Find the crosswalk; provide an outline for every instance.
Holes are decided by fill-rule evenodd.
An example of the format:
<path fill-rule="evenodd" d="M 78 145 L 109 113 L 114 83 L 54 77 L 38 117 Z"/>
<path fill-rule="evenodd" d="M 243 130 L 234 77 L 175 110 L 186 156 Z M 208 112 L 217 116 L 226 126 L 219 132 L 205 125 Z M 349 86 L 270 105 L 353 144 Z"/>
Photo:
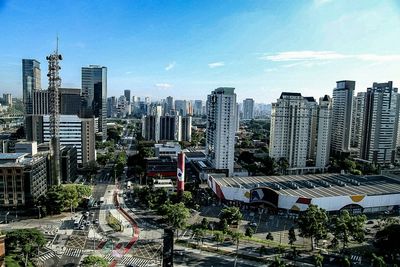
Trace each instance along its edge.
<path fill-rule="evenodd" d="M 111 254 L 108 254 L 103 257 L 109 262 L 112 262 L 115 258 L 118 262 L 118 264 L 122 264 L 126 266 L 139 267 L 144 267 L 149 265 L 154 260 L 139 258 L 126 255 L 119 259 L 115 257 Z"/>
<path fill-rule="evenodd" d="M 54 257 L 58 257 L 56 253 L 53 250 L 49 250 L 45 252 L 38 257 L 39 260 L 43 262 L 45 262 L 50 259 Z"/>
<path fill-rule="evenodd" d="M 81 257 L 82 253 L 82 249 L 69 248 L 68 247 L 64 253 L 64 255 L 72 257 Z"/>

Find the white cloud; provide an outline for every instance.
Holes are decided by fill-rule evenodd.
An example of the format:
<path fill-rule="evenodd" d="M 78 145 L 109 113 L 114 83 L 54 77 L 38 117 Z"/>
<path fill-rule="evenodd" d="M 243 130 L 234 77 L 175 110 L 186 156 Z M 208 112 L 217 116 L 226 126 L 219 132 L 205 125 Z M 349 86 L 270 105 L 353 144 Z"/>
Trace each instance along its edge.
<path fill-rule="evenodd" d="M 215 68 L 224 66 L 226 64 L 223 62 L 212 62 L 214 63 L 210 63 L 208 64 L 209 68 Z"/>
<path fill-rule="evenodd" d="M 168 89 L 172 87 L 172 85 L 168 83 L 159 83 L 155 84 L 156 87 L 160 89 Z"/>
<path fill-rule="evenodd" d="M 166 71 L 168 71 L 174 68 L 176 64 L 175 60 L 174 62 L 169 63 L 165 68 Z"/>
<path fill-rule="evenodd" d="M 279 62 L 285 62 L 296 61 L 300 62 L 321 61 L 332 60 L 351 59 L 364 61 L 379 62 L 400 62 L 400 54 L 385 55 L 371 54 L 358 54 L 348 55 L 339 53 L 332 51 L 289 51 L 287 52 L 282 52 L 275 54 L 262 56 L 260 59 L 268 61 Z M 296 65 L 296 63 L 287 65 L 287 67 L 291 67 Z"/>

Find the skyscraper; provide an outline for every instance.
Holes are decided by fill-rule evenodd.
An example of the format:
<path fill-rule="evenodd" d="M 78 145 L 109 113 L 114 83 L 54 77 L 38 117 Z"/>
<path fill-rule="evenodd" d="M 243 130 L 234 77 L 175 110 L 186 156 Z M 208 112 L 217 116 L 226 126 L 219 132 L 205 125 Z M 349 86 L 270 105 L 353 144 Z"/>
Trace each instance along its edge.
<path fill-rule="evenodd" d="M 330 146 L 331 118 L 332 120 L 332 103 L 331 98 L 327 95 L 319 99 L 318 116 L 318 125 L 316 153 L 315 166 L 323 168 L 329 164 Z"/>
<path fill-rule="evenodd" d="M 105 141 L 107 138 L 107 126 L 106 122 L 107 112 L 107 68 L 102 66 L 95 65 L 91 65 L 88 67 L 82 67 L 82 93 L 85 98 L 83 110 L 84 112 L 83 117 L 90 117 L 95 116 L 98 120 L 98 129 L 102 136 L 102 140 Z"/>
<path fill-rule="evenodd" d="M 250 120 L 254 118 L 254 100 L 250 98 L 246 98 L 248 99 L 243 100 L 243 120 Z"/>
<path fill-rule="evenodd" d="M 59 89 L 60 99 L 60 114 L 65 115 L 79 115 L 80 110 L 80 106 L 79 105 L 81 96 L 80 95 L 81 93 L 81 89 L 77 88 L 61 88 Z"/>
<path fill-rule="evenodd" d="M 338 81 L 336 87 L 333 91 L 332 121 L 331 140 L 331 152 L 334 154 L 338 154 L 349 151 L 350 145 L 351 128 L 352 112 L 353 98 L 355 86 L 355 81 L 343 80 L 345 81 Z"/>
<path fill-rule="evenodd" d="M 22 59 L 22 77 L 23 97 L 24 109 L 25 123 L 25 127 L 26 137 L 28 141 L 32 141 L 34 139 L 32 131 L 33 126 L 32 125 L 33 101 L 33 92 L 38 91 L 36 90 L 41 90 L 41 75 L 40 64 L 37 60 L 31 59 Z"/>
<path fill-rule="evenodd" d="M 130 105 L 131 101 L 131 90 L 127 89 L 128 90 L 124 90 L 124 95 L 126 100 Z"/>
<path fill-rule="evenodd" d="M 203 110 L 203 107 L 202 100 L 195 100 L 194 102 L 194 106 L 193 110 L 194 116 L 198 116 L 199 117 L 203 115 L 202 108 Z"/>
<path fill-rule="evenodd" d="M 364 117 L 362 131 L 362 140 L 360 150 L 360 157 L 365 160 L 372 162 L 372 163 L 385 165 L 394 163 L 398 127 L 399 111 L 399 97 L 397 88 L 393 88 L 391 81 L 384 83 L 373 83 L 373 88 L 368 88 L 365 98 L 365 102 Z"/>
<path fill-rule="evenodd" d="M 182 135 L 182 141 L 192 142 L 191 141 L 191 137 L 192 121 L 192 117 L 190 116 L 185 116 L 187 117 L 182 117 L 182 132 L 181 137 Z"/>
<path fill-rule="evenodd" d="M 362 129 L 364 117 L 364 113 L 365 103 L 366 92 L 359 92 L 353 99 L 352 125 L 351 128 L 351 144 L 350 142 L 351 147 L 355 148 L 359 148 L 361 143 L 362 133 Z"/>
<path fill-rule="evenodd" d="M 211 92 L 211 93 L 207 98 L 207 119 L 206 142 L 206 154 L 207 158 L 216 169 L 227 169 L 229 176 L 233 175 L 234 165 L 234 149 L 236 126 L 236 95 L 234 92 L 234 88 L 224 87 L 220 87 Z"/>
<path fill-rule="evenodd" d="M 310 119 L 310 115 L 308 101 L 302 97 L 300 93 L 293 93 L 283 92 L 276 103 L 272 103 L 271 122 L 270 138 L 269 155 L 276 160 L 283 158 L 287 160 L 290 168 L 298 168 L 305 167 L 307 158 L 309 141 Z"/>

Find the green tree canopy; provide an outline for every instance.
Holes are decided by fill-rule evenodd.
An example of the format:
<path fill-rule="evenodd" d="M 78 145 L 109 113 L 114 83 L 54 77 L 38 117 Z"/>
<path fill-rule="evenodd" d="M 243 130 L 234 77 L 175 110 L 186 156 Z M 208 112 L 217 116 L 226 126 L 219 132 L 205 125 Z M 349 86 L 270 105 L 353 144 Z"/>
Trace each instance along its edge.
<path fill-rule="evenodd" d="M 86 256 L 83 260 L 81 264 L 85 267 L 107 267 L 108 265 L 108 261 L 102 257 L 93 255 L 89 255 L 91 256 Z"/>
<path fill-rule="evenodd" d="M 330 226 L 331 224 L 331 231 L 334 236 L 337 240 L 342 242 L 343 248 L 344 250 L 348 244 L 351 236 L 356 242 L 361 242 L 365 239 L 364 227 L 366 219 L 366 215 L 360 215 L 354 216 L 350 215 L 348 211 L 344 209 L 339 216 L 332 216 Z"/>
<path fill-rule="evenodd" d="M 376 247 L 382 252 L 388 253 L 392 255 L 396 255 L 396 254 L 400 253 L 400 224 L 389 224 L 383 229 L 377 232 L 375 236 L 374 246 Z"/>
<path fill-rule="evenodd" d="M 219 217 L 220 217 L 221 222 L 224 218 L 226 220 L 228 224 L 239 224 L 240 220 L 242 220 L 243 216 L 238 207 L 228 207 L 223 209 L 222 210 Z"/>
<path fill-rule="evenodd" d="M 168 203 L 163 205 L 163 209 L 165 212 L 165 216 L 169 225 L 176 229 L 184 229 L 187 225 L 188 220 L 190 216 L 190 214 L 189 209 L 186 208 L 183 203 L 172 204 Z"/>
<path fill-rule="evenodd" d="M 288 235 L 289 243 L 293 248 L 294 243 L 297 240 L 294 227 L 291 227 L 289 230 Z"/>
<path fill-rule="evenodd" d="M 314 249 L 314 241 L 319 242 L 317 241 L 327 236 L 327 231 L 328 217 L 325 210 L 318 207 L 318 206 L 310 204 L 306 211 L 302 212 L 299 217 L 297 223 L 299 227 L 300 236 L 312 239 L 311 240 L 312 251 Z"/>
<path fill-rule="evenodd" d="M 46 240 L 44 237 L 43 233 L 36 229 L 16 229 L 18 230 L 13 230 L 6 233 L 6 243 L 7 251 L 11 251 L 15 252 L 22 253 L 25 263 L 26 267 L 28 263 L 28 258 L 32 258 L 35 253 L 46 244 Z"/>

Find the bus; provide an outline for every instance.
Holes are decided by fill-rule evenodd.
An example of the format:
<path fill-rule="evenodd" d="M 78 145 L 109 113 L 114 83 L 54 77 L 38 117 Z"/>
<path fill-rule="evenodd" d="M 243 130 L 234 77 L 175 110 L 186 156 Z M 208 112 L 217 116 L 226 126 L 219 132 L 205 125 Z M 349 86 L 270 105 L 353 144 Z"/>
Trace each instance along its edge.
<path fill-rule="evenodd" d="M 83 215 L 78 215 L 78 216 L 74 221 L 74 227 L 77 228 L 78 228 L 83 218 Z"/>

